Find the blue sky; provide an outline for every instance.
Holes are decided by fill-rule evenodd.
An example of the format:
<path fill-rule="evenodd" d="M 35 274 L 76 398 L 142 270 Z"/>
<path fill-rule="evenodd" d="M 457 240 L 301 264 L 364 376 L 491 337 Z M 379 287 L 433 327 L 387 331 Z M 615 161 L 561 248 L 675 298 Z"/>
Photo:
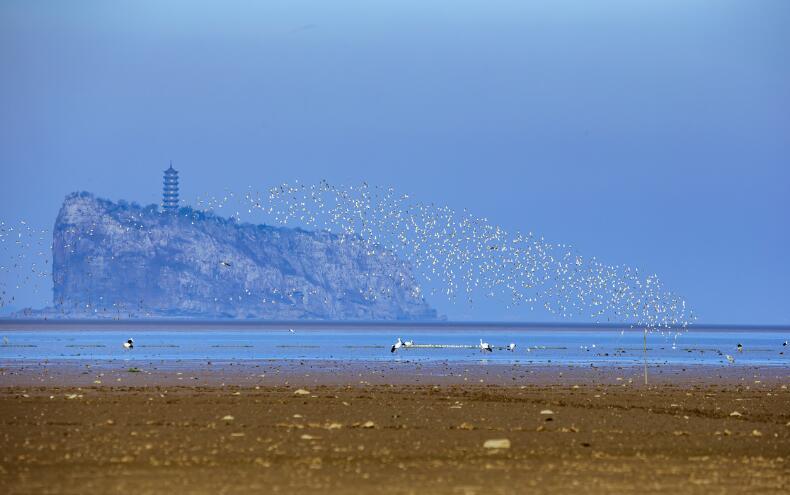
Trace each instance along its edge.
<path fill-rule="evenodd" d="M 511 230 L 533 231 L 611 263 L 626 263 L 660 275 L 669 287 L 686 297 L 705 323 L 790 323 L 790 62 L 790 3 L 783 1 L 460 1 L 106 2 L 0 2 L 0 219 L 50 227 L 65 194 L 84 189 L 105 197 L 158 203 L 162 172 L 171 158 L 182 173 L 182 194 L 187 201 L 203 193 L 262 188 L 293 180 L 390 185 L 425 200 L 471 210 Z M 450 318 L 552 320 L 542 312 L 505 314 L 495 305 L 472 309 L 434 301 Z M 22 288 L 19 303 L 41 307 L 50 296 Z"/>

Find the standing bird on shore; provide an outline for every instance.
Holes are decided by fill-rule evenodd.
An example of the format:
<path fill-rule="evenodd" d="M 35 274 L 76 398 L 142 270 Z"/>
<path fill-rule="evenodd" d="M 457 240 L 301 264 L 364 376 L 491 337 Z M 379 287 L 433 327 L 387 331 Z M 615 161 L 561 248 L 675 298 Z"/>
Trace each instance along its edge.
<path fill-rule="evenodd" d="M 481 351 L 485 351 L 492 352 L 493 350 L 492 346 L 489 343 L 485 342 L 481 339 L 480 338 L 480 342 L 479 346 Z"/>
<path fill-rule="evenodd" d="M 742 344 L 738 343 L 736 347 L 737 347 L 737 351 L 739 352 L 743 352 L 743 348 Z"/>
<path fill-rule="evenodd" d="M 132 349 L 134 346 L 134 342 L 132 338 L 130 338 L 125 342 L 123 343 L 123 347 L 126 349 Z"/>
<path fill-rule="evenodd" d="M 788 345 L 788 341 L 786 341 L 788 340 L 784 341 L 782 345 L 786 347 Z"/>
<path fill-rule="evenodd" d="M 507 348 L 508 350 L 512 352 L 515 349 L 516 345 L 515 343 L 510 343 Z"/>
<path fill-rule="evenodd" d="M 401 348 L 403 344 L 400 338 L 398 338 L 395 344 L 393 344 L 391 348 L 391 352 L 393 353 L 397 350 Z"/>
<path fill-rule="evenodd" d="M 403 343 L 404 348 L 405 347 L 408 348 L 413 346 L 414 345 L 414 341 L 412 340 L 408 340 Z"/>

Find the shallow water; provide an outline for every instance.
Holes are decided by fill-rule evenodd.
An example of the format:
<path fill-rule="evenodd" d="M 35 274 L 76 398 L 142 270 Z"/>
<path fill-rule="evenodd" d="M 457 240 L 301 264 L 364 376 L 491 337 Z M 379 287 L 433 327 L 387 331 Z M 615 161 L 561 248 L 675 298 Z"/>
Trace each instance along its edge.
<path fill-rule="evenodd" d="M 3 330 L 4 341 L 0 346 L 0 360 L 50 361 L 67 360 L 194 360 L 223 361 L 264 359 L 303 360 L 383 361 L 391 360 L 472 362 L 482 360 L 501 363 L 576 364 L 616 365 L 642 363 L 644 359 L 643 334 L 640 330 L 588 329 L 450 329 L 446 328 L 414 330 L 366 328 L 348 330 L 294 328 L 294 332 L 284 329 L 216 329 L 175 330 L 142 328 L 71 330 Z M 744 330 L 689 331 L 678 334 L 649 333 L 647 337 L 647 359 L 649 363 L 790 366 L 790 346 L 781 345 L 788 337 L 786 330 Z M 389 352 L 397 337 L 414 340 L 416 347 Z M 480 338 L 494 346 L 494 352 L 481 352 L 477 347 Z M 132 350 L 123 349 L 122 343 L 131 336 L 136 343 Z M 517 344 L 513 352 L 504 349 L 511 342 Z M 422 348 L 421 345 L 458 346 Z M 737 343 L 743 344 L 743 352 L 737 352 Z M 725 355 L 731 355 L 735 362 L 730 363 Z"/>

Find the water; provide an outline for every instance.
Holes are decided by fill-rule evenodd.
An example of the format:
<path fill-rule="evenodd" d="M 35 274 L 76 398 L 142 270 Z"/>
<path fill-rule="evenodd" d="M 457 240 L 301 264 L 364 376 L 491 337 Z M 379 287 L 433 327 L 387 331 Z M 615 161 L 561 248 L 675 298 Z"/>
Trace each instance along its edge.
<path fill-rule="evenodd" d="M 481 361 L 507 363 L 623 365 L 643 363 L 643 332 L 608 329 L 493 329 L 451 328 L 422 329 L 409 332 L 406 328 L 317 329 L 295 327 L 293 334 L 287 329 L 184 329 L 118 328 L 98 329 L 93 327 L 88 330 L 61 329 L 53 330 L 2 330 L 5 339 L 0 346 L 0 361 L 119 360 L 165 361 L 304 360 L 385 361 L 391 360 L 473 362 Z M 743 366 L 790 366 L 790 347 L 781 345 L 788 337 L 787 330 L 742 330 L 690 331 L 678 335 L 652 333 L 647 336 L 647 358 L 649 363 Z M 416 344 L 467 346 L 472 348 L 403 348 L 393 354 L 389 349 L 397 337 L 414 340 Z M 484 353 L 475 347 L 481 338 L 496 347 L 494 351 Z M 130 337 L 134 338 L 135 348 L 127 351 L 121 345 Z M 503 349 L 512 342 L 517 345 L 513 352 Z M 743 352 L 737 352 L 737 343 L 743 344 Z M 731 355 L 735 362 L 730 363 L 725 355 Z"/>

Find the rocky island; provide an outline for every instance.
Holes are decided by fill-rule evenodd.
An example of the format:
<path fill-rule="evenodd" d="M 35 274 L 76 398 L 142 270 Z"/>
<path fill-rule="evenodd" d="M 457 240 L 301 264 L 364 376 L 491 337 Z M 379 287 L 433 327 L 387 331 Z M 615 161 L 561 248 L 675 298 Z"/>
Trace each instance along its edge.
<path fill-rule="evenodd" d="M 144 207 L 123 201 L 116 203 L 83 192 L 67 195 L 57 217 L 53 231 L 54 308 L 46 312 L 56 317 L 140 317 L 144 316 L 222 318 L 377 320 L 432 320 L 438 315 L 425 301 L 408 265 L 390 252 L 378 249 L 372 254 L 364 243 L 330 233 L 243 223 L 191 208 L 161 209 L 155 205 Z"/>

